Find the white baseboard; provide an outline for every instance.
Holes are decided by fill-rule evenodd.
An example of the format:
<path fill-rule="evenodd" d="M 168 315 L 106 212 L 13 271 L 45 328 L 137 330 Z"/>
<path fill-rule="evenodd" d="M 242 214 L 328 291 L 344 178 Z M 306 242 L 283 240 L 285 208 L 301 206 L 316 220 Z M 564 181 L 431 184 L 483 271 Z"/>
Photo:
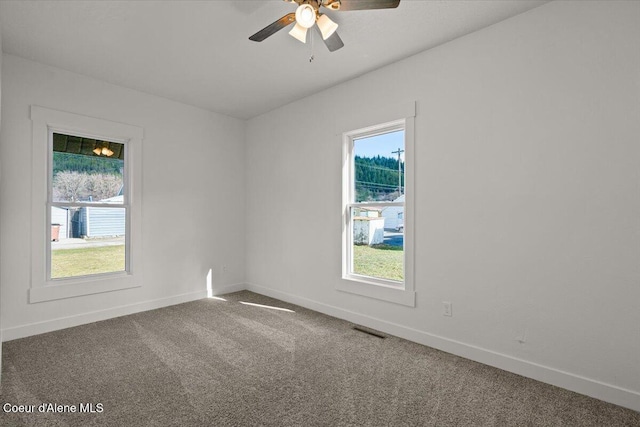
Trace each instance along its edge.
<path fill-rule="evenodd" d="M 549 367 L 482 348 L 428 333 L 333 306 L 321 303 L 302 297 L 252 284 L 247 284 L 246 289 L 253 292 L 274 298 L 387 333 L 402 338 L 513 373 L 595 398 L 640 412 L 640 393 Z"/>
<path fill-rule="evenodd" d="M 198 291 L 174 296 L 127 305 L 120 306 L 104 310 L 97 311 L 66 317 L 7 328 L 2 330 L 2 338 L 3 342 L 76 326 L 94 322 L 150 310 L 197 300 L 202 299 L 207 297 L 207 291 Z"/>
<path fill-rule="evenodd" d="M 252 284 L 235 284 L 213 289 L 213 294 L 217 295 L 246 290 L 298 305 L 312 310 L 355 323 L 415 342 L 507 371 L 625 407 L 640 412 L 640 393 L 517 358 L 389 322 L 287 293 Z M 71 316 L 4 329 L 0 332 L 3 342 L 80 325 L 206 298 L 207 291 L 200 291 L 180 295 Z"/>

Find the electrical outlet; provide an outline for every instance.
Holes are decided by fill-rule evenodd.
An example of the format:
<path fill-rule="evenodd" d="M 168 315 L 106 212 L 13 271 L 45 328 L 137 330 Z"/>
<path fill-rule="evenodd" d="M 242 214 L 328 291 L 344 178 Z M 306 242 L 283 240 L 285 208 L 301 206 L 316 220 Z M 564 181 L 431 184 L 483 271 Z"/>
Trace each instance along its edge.
<path fill-rule="evenodd" d="M 447 316 L 450 317 L 452 316 L 452 304 L 451 302 L 443 301 L 443 316 Z"/>

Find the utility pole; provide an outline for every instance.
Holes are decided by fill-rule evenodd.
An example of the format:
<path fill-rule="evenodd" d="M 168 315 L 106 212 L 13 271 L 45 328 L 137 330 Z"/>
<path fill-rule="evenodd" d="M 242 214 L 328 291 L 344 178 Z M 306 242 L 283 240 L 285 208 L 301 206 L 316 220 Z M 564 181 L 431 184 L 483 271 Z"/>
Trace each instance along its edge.
<path fill-rule="evenodd" d="M 402 187 L 401 166 L 401 153 L 404 153 L 405 150 L 404 150 L 400 148 L 399 147 L 397 151 L 393 151 L 392 154 L 397 154 L 398 156 L 398 184 L 399 196 L 402 195 Z"/>

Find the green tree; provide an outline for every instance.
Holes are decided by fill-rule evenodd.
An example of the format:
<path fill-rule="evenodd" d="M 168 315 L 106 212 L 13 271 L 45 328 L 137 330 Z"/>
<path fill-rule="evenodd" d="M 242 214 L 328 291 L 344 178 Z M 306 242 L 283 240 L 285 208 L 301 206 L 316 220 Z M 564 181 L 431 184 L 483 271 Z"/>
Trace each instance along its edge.
<path fill-rule="evenodd" d="M 386 201 L 395 199 L 400 195 L 398 188 L 398 160 L 390 157 L 383 157 L 379 155 L 375 157 L 366 157 L 356 156 L 354 160 L 355 166 L 355 173 L 356 201 Z M 404 187 L 404 171 L 401 174 L 401 186 Z M 404 170 L 403 161 L 400 166 Z"/>

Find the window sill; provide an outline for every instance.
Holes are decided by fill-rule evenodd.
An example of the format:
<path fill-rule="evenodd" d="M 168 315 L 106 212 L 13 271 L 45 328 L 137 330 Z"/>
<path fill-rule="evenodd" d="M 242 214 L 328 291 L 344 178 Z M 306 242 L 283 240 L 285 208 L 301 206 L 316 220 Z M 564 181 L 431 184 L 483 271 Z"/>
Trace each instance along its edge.
<path fill-rule="evenodd" d="M 335 286 L 338 291 L 359 295 L 411 307 L 415 307 L 415 292 L 407 290 L 405 287 L 398 287 L 381 284 L 361 278 L 353 276 L 346 276 Z"/>
<path fill-rule="evenodd" d="M 140 287 L 139 281 L 134 279 L 133 275 L 125 274 L 102 276 L 89 276 L 76 279 L 59 280 L 46 282 L 44 286 L 32 287 L 29 291 L 29 303 L 36 303 L 69 298 L 107 292 Z"/>

